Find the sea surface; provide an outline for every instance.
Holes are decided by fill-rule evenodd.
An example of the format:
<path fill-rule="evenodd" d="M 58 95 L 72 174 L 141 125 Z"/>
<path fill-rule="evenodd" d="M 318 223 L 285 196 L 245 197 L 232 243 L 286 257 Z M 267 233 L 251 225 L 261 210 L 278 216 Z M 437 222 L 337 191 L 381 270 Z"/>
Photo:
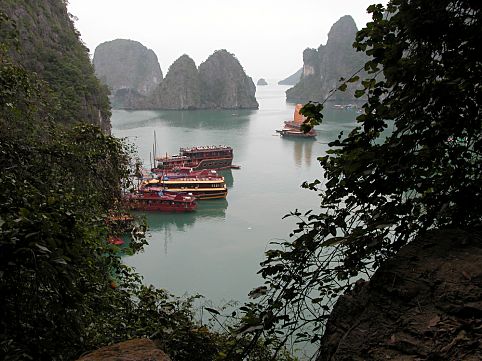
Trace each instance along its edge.
<path fill-rule="evenodd" d="M 258 86 L 256 96 L 259 103 L 259 110 L 193 111 L 130 111 L 114 110 L 112 117 L 112 131 L 115 136 L 125 138 L 137 146 L 138 152 L 146 167 L 150 167 L 153 149 L 155 131 L 157 141 L 156 154 L 177 154 L 180 147 L 224 144 L 233 147 L 234 153 L 233 163 L 241 168 L 219 172 L 225 176 L 228 189 L 227 199 L 199 201 L 197 212 L 182 214 L 146 214 L 149 225 L 148 240 L 149 244 L 142 253 L 124 258 L 125 262 L 134 267 L 144 278 L 145 283 L 166 289 L 176 295 L 201 294 L 218 306 L 230 300 L 242 302 L 246 300 L 249 291 L 263 283 L 257 272 L 271 241 L 290 240 L 289 234 L 296 227 L 294 218 L 282 219 L 284 215 L 297 209 L 303 212 L 318 208 L 319 199 L 316 193 L 300 187 L 303 182 L 323 178 L 323 172 L 316 158 L 324 155 L 328 148 L 327 143 L 337 137 L 340 131 L 347 133 L 355 126 L 356 111 L 352 109 L 335 109 L 329 104 L 324 111 L 325 121 L 316 128 L 318 133 L 316 140 L 282 138 L 274 131 L 281 128 L 284 121 L 293 119 L 294 105 L 285 102 L 286 85 Z"/>

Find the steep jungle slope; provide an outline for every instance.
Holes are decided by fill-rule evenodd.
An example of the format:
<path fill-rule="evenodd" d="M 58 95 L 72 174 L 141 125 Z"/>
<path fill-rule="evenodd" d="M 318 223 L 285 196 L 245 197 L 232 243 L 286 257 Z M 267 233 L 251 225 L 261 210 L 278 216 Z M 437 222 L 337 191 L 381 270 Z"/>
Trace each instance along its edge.
<path fill-rule="evenodd" d="M 110 131 L 110 108 L 107 88 L 101 84 L 94 74 L 94 70 L 88 55 L 88 50 L 80 40 L 80 35 L 73 25 L 73 15 L 68 13 L 65 0 L 40 0 L 36 1 L 18 0 L 1 0 L 0 9 L 15 21 L 18 32 L 18 38 L 17 47 L 10 47 L 10 54 L 15 62 L 38 74 L 41 79 L 46 81 L 53 91 L 52 95 L 58 99 L 59 105 L 51 114 L 58 123 L 72 124 L 80 121 L 98 125 L 105 131 Z"/>

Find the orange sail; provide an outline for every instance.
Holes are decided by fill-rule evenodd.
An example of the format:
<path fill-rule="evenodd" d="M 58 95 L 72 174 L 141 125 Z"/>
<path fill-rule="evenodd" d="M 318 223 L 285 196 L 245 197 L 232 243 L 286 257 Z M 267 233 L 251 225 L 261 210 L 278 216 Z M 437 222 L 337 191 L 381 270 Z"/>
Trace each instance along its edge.
<path fill-rule="evenodd" d="M 296 104 L 294 114 L 294 122 L 297 124 L 302 124 L 306 118 L 302 114 L 301 116 L 300 111 L 303 106 L 302 104 Z"/>

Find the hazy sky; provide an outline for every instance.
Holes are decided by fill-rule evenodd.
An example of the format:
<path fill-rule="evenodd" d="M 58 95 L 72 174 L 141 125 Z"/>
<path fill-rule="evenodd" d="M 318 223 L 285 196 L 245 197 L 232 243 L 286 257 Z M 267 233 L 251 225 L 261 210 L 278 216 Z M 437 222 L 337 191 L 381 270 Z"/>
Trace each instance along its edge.
<path fill-rule="evenodd" d="M 302 66 L 302 51 L 308 47 L 316 48 L 321 44 L 325 44 L 330 27 L 343 15 L 352 15 L 359 29 L 371 20 L 365 9 L 372 3 L 380 3 L 387 4 L 387 0 L 237 0 L 69 0 L 69 12 L 78 18 L 76 25 L 86 46 L 90 49 L 92 56 L 97 44 L 119 38 L 137 40 L 155 52 L 164 75 L 172 63 L 183 54 L 189 55 L 198 66 L 217 49 L 225 49 L 234 54 L 243 66 L 246 72 L 256 82 L 260 77 L 279 80 L 290 75 Z"/>

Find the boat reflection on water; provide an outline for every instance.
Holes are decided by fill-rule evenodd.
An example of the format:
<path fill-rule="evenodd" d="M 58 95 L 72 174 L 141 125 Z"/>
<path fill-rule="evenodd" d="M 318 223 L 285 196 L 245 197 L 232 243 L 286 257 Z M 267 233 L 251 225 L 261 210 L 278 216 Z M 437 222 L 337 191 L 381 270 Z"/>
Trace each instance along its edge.
<path fill-rule="evenodd" d="M 300 138 L 302 137 L 295 138 L 291 138 L 285 137 L 283 140 L 285 143 L 293 145 L 293 155 L 296 166 L 300 167 L 304 165 L 303 164 L 309 167 L 311 166 L 311 162 L 317 159 L 313 159 L 313 146 L 316 142 L 309 138 Z"/>
<path fill-rule="evenodd" d="M 217 221 L 217 220 L 224 221 L 228 204 L 227 199 L 214 199 L 205 201 L 198 202 L 198 207 L 195 212 L 183 213 L 161 213 L 153 212 L 147 213 L 136 212 L 137 215 L 145 217 L 148 226 L 147 241 L 152 244 L 158 242 L 164 242 L 164 252 L 167 256 L 168 250 L 168 244 L 172 242 L 173 238 L 172 234 L 188 231 L 195 223 L 198 220 L 202 222 Z"/>

